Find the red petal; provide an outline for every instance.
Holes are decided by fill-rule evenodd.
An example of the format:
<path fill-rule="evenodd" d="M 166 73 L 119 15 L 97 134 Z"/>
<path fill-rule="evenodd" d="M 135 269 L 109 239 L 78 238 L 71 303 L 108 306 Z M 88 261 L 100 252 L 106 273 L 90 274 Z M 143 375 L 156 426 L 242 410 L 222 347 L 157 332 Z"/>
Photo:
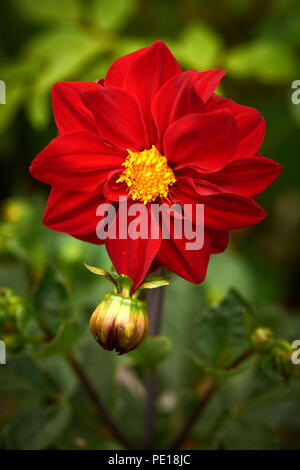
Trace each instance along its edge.
<path fill-rule="evenodd" d="M 117 149 L 110 147 L 103 142 L 99 136 L 85 131 L 79 131 L 72 133 L 64 134 L 52 140 L 48 146 L 34 159 L 31 165 L 30 171 L 33 177 L 48 184 L 54 184 L 70 190 L 83 191 L 92 191 L 98 186 L 106 180 L 109 170 L 119 168 L 121 168 L 125 153 L 122 155 Z"/>
<path fill-rule="evenodd" d="M 165 266 L 169 269 L 185 279 L 196 284 L 204 281 L 210 256 L 210 242 L 208 233 L 206 233 L 204 237 L 204 243 L 202 248 L 197 250 L 188 250 L 185 243 L 190 243 L 194 241 L 183 238 L 179 239 L 169 238 L 171 239 L 162 239 L 161 247 L 157 255 L 157 259 Z M 172 224 L 174 219 L 171 218 L 171 236 L 173 232 Z"/>
<path fill-rule="evenodd" d="M 235 193 L 246 196 L 252 196 L 257 195 L 267 188 L 278 176 L 282 169 L 281 165 L 267 158 L 261 156 L 259 157 L 253 157 L 234 160 L 218 172 L 209 174 L 208 178 L 210 182 L 215 184 L 224 191 Z M 199 177 L 206 177 L 203 173 Z"/>
<path fill-rule="evenodd" d="M 122 87 L 126 76 L 130 67 L 136 58 L 144 53 L 148 48 L 143 48 L 123 56 L 114 61 L 108 70 L 105 80 L 105 86 L 113 86 Z"/>
<path fill-rule="evenodd" d="M 195 168 L 185 168 L 180 170 L 176 173 L 176 179 L 177 183 L 171 190 L 175 197 L 175 201 L 179 198 L 176 196 L 177 192 L 177 188 L 180 189 L 180 184 L 181 180 L 184 183 L 188 181 L 191 177 L 199 195 L 204 196 L 218 193 L 223 190 L 215 184 L 209 181 L 209 179 L 204 179 L 203 175 L 206 173 L 199 171 Z"/>
<path fill-rule="evenodd" d="M 93 243 L 95 243 L 96 235 L 96 228 L 100 218 L 96 214 L 97 209 L 100 204 L 106 201 L 100 189 L 92 193 L 82 193 L 71 191 L 64 191 L 56 187 L 52 187 L 48 200 L 43 220 L 44 224 L 49 228 L 56 231 L 68 233 L 81 239 L 85 238 L 89 241 L 94 240 Z M 101 244 L 103 242 L 99 240 Z"/>
<path fill-rule="evenodd" d="M 204 204 L 204 221 L 205 227 L 209 227 L 215 229 L 224 231 L 243 228 L 256 224 L 266 217 L 265 211 L 253 200 L 247 197 L 232 193 L 224 192 L 202 196 L 191 178 L 186 178 L 184 182 L 183 178 L 176 183 L 176 190 L 180 204 Z"/>
<path fill-rule="evenodd" d="M 242 158 L 252 156 L 260 147 L 264 138 L 265 132 L 265 120 L 257 110 L 246 106 L 240 105 L 231 100 L 222 98 L 216 95 L 214 95 L 207 104 L 207 109 L 210 111 L 229 109 L 235 116 L 238 128 L 238 143 L 235 158 Z"/>
<path fill-rule="evenodd" d="M 162 267 L 162 264 L 156 259 L 158 258 L 154 258 L 154 259 L 148 271 L 149 273 L 153 273 Z"/>
<path fill-rule="evenodd" d="M 211 195 L 206 197 L 205 206 L 205 224 L 213 228 L 221 230 L 230 230 L 248 227 L 256 224 L 266 217 L 265 211 L 253 200 L 244 196 L 237 195 L 229 193 L 218 193 L 220 194 Z"/>
<path fill-rule="evenodd" d="M 209 232 L 211 245 L 210 248 L 211 253 L 214 254 L 220 253 L 224 251 L 227 247 L 229 242 L 229 235 L 228 231 L 222 231 L 210 229 Z"/>
<path fill-rule="evenodd" d="M 152 105 L 152 112 L 156 125 L 160 139 L 161 140 L 168 126 L 173 122 L 188 114 L 204 112 L 205 108 L 203 103 L 209 98 L 217 87 L 221 78 L 225 75 L 224 71 L 217 69 L 199 73 L 197 71 L 191 70 L 177 74 L 168 80 L 155 95 Z"/>
<path fill-rule="evenodd" d="M 148 141 L 140 105 L 136 97 L 131 93 L 123 89 L 115 87 L 109 87 L 105 86 L 96 90 L 84 92 L 82 96 L 84 102 L 88 108 L 94 115 L 99 133 L 103 139 L 118 147 L 123 149 L 142 150 L 149 147 Z"/>
<path fill-rule="evenodd" d="M 99 88 L 99 84 L 88 82 L 59 82 L 52 86 L 52 103 L 53 111 L 57 127 L 60 133 L 65 133 L 80 130 L 86 130 L 92 132 L 96 132 L 96 125 L 92 114 L 84 105 L 81 98 L 81 90 L 95 90 Z"/>
<path fill-rule="evenodd" d="M 140 101 L 144 118 L 151 143 L 155 144 L 156 140 L 156 131 L 153 119 L 151 113 L 152 100 L 155 94 L 162 86 L 162 85 L 174 75 L 181 72 L 181 68 L 172 54 L 164 43 L 160 41 L 157 41 L 144 51 L 144 53 L 138 55 L 132 63 L 124 81 L 124 88 L 134 93 Z"/>
<path fill-rule="evenodd" d="M 194 114 L 186 116 L 175 122 L 168 129 L 164 138 L 164 152 L 168 159 L 177 170 L 186 166 L 192 166 L 200 168 L 205 171 L 215 171 L 225 166 L 232 157 L 236 149 L 237 139 L 237 129 L 235 120 L 232 114 L 228 111 L 219 111 L 212 113 Z"/>
<path fill-rule="evenodd" d="M 213 70 L 205 71 L 200 73 L 197 82 L 197 91 L 201 99 L 204 104 L 209 99 L 214 92 L 218 86 L 222 77 L 226 75 L 226 72 L 220 69 L 211 69 Z"/>
<path fill-rule="evenodd" d="M 163 86 L 156 94 L 153 100 L 152 107 L 152 113 L 157 128 L 159 140 L 158 146 L 161 149 L 162 140 L 165 133 L 170 124 L 188 114 L 204 112 L 205 110 L 203 103 L 196 90 L 196 86 L 198 78 L 201 74 L 195 71 L 192 70 L 177 74 L 167 81 Z"/>
<path fill-rule="evenodd" d="M 130 197 L 129 196 L 126 183 L 118 183 L 116 182 L 120 176 L 123 170 L 119 169 L 111 172 L 109 174 L 103 188 L 103 193 L 106 198 L 111 201 L 118 202 L 120 199 L 120 197 L 128 199 Z"/>
<path fill-rule="evenodd" d="M 119 274 L 127 274 L 134 282 L 133 290 L 135 290 L 145 277 L 159 249 L 161 242 L 160 238 L 156 239 L 150 237 L 150 232 L 148 238 L 144 239 L 139 238 L 134 240 L 129 236 L 128 231 L 132 217 L 127 217 L 127 212 L 119 209 L 116 221 L 116 233 L 118 237 L 120 225 L 124 230 L 127 225 L 126 239 L 116 238 L 118 239 L 107 239 L 105 245 L 112 262 Z M 150 230 L 151 224 L 155 223 L 155 220 L 151 216 L 147 208 L 147 221 L 141 223 L 148 223 L 148 229 Z M 142 204 L 139 206 L 147 207 Z M 128 203 L 128 209 L 130 206 Z"/>
<path fill-rule="evenodd" d="M 237 122 L 238 127 L 239 139 L 236 155 L 239 158 L 247 157 L 252 155 L 258 150 L 262 143 L 265 135 L 265 122 L 263 118 L 257 110 L 251 110 L 240 114 L 236 116 Z"/>

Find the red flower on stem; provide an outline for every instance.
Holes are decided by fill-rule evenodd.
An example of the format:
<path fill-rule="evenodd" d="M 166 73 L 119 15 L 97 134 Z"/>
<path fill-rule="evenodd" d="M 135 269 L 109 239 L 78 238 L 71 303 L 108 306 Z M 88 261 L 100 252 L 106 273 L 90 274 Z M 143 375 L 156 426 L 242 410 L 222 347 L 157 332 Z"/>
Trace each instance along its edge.
<path fill-rule="evenodd" d="M 109 255 L 117 270 L 133 279 L 135 288 L 141 283 L 148 271 L 162 265 L 191 282 L 198 283 L 204 281 L 210 254 L 223 252 L 228 243 L 228 231 L 254 225 L 265 217 L 265 212 L 253 199 L 274 181 L 280 172 L 281 165 L 257 153 L 265 134 L 264 118 L 256 110 L 223 98 L 214 93 L 225 72 L 219 69 L 202 72 L 191 70 L 183 72 L 164 42 L 158 41 L 150 46 L 120 58 L 111 65 L 105 79 L 97 83 L 81 82 L 59 82 L 53 86 L 52 97 L 54 115 L 59 134 L 33 161 L 30 170 L 34 177 L 52 186 L 44 218 L 45 225 L 54 230 L 67 233 L 79 239 L 98 244 L 104 243 L 96 236 L 96 227 L 99 221 L 95 211 L 100 204 L 109 202 L 117 205 L 120 196 L 128 198 L 128 206 L 134 201 L 144 202 L 150 220 L 151 204 L 163 201 L 205 205 L 205 234 L 203 247 L 196 251 L 185 250 L 186 239 L 155 239 L 150 236 L 146 239 L 106 239 L 105 244 Z M 118 211 L 116 223 L 123 224 Z"/>

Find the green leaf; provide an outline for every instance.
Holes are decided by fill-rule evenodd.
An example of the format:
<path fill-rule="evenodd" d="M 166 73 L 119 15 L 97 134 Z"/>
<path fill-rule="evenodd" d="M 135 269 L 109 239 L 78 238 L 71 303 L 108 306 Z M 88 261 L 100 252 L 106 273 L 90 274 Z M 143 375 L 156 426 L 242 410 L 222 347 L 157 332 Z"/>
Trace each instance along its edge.
<path fill-rule="evenodd" d="M 174 53 L 179 61 L 188 67 L 192 67 L 198 69 L 205 69 L 213 66 L 216 62 L 222 48 L 222 41 L 217 33 L 206 25 L 199 23 L 192 23 L 187 25 L 180 37 L 177 44 L 174 44 Z"/>
<path fill-rule="evenodd" d="M 164 286 L 169 286 L 170 284 L 169 280 L 162 276 L 157 274 L 150 274 L 152 275 L 148 275 L 140 286 L 139 288 L 142 289 L 153 289 Z"/>
<path fill-rule="evenodd" d="M 50 116 L 50 101 L 48 93 L 42 94 L 37 94 L 33 96 L 31 100 L 28 101 L 26 108 L 27 115 L 33 128 L 37 130 L 42 130 L 48 127 Z"/>
<path fill-rule="evenodd" d="M 136 349 L 128 354 L 127 357 L 132 361 L 134 365 L 140 367 L 144 371 L 154 371 L 162 361 L 164 361 L 169 355 L 172 349 L 171 342 L 170 338 L 163 336 L 148 336 L 144 342 Z"/>
<path fill-rule="evenodd" d="M 221 446 L 227 450 L 272 450 L 276 449 L 276 443 L 274 434 L 271 428 L 264 423 L 259 421 L 257 422 L 252 422 L 241 417 L 233 417 L 227 420 L 220 434 L 219 438 L 221 442 Z"/>
<path fill-rule="evenodd" d="M 39 319 L 42 324 L 54 334 L 56 334 L 62 323 L 73 317 L 69 293 L 66 286 L 60 276 L 49 266 L 48 266 L 45 271 L 43 276 L 37 288 L 34 298 L 34 305 L 38 313 Z"/>
<path fill-rule="evenodd" d="M 196 355 L 208 367 L 214 367 L 224 369 L 227 367 L 251 346 L 249 335 L 252 330 L 254 321 L 254 315 L 247 303 L 244 301 L 236 291 L 230 290 L 228 294 L 219 306 L 205 312 L 197 328 L 197 342 L 195 345 Z"/>
<path fill-rule="evenodd" d="M 95 274 L 105 276 L 107 279 L 111 280 L 112 276 L 106 271 L 102 269 L 97 267 L 91 266 L 84 262 L 84 266 L 90 271 Z"/>
<path fill-rule="evenodd" d="M 91 266 L 84 262 L 84 266 L 91 272 L 97 275 L 103 276 L 105 277 L 117 287 L 117 285 L 116 281 L 112 275 L 107 271 L 97 267 Z"/>
<path fill-rule="evenodd" d="M 219 304 L 226 296 L 227 293 L 233 285 L 239 293 L 247 298 L 253 298 L 255 291 L 255 278 L 247 262 L 240 254 L 233 252 L 230 249 L 220 256 L 212 257 L 209 264 L 206 279 L 204 285 L 209 305 L 212 307 Z"/>
<path fill-rule="evenodd" d="M 244 370 L 245 366 L 245 365 L 234 368 L 229 370 L 230 369 L 223 369 L 215 367 L 209 367 L 199 358 L 190 351 L 186 351 L 188 355 L 201 371 L 203 373 L 209 376 L 215 381 L 220 383 L 237 374 L 238 374 Z"/>
<path fill-rule="evenodd" d="M 49 394 L 49 383 L 45 376 L 41 375 L 37 366 L 29 356 L 23 354 L 15 356 L 13 361 L 8 361 L 5 367 L 1 367 L 0 373 L 1 375 L 0 388 L 0 392 L 5 391 L 3 392 L 19 393 L 23 396 L 27 393 L 32 394 L 37 391 L 41 394 Z"/>
<path fill-rule="evenodd" d="M 78 381 L 71 366 L 67 359 L 65 359 L 59 355 L 52 355 L 47 357 L 43 356 L 41 360 L 36 360 L 36 357 L 33 358 L 35 362 L 42 377 L 47 377 L 48 381 L 48 394 L 49 392 L 49 383 L 51 387 L 51 391 L 55 397 L 59 396 L 60 399 L 64 399 L 64 397 L 73 397 L 74 393 L 78 386 Z"/>
<path fill-rule="evenodd" d="M 236 47 L 228 54 L 227 59 L 226 67 L 229 73 L 239 78 L 254 78 L 264 83 L 283 83 L 295 77 L 297 69 L 297 62 L 292 48 L 286 43 L 261 38 L 254 41 Z"/>
<path fill-rule="evenodd" d="M 65 430 L 70 421 L 71 415 L 71 411 L 68 404 L 61 405 L 52 405 L 47 407 L 34 410 L 18 417 L 14 423 L 10 432 L 13 449 L 22 450 L 39 450 L 48 448 Z"/>
<path fill-rule="evenodd" d="M 1 64 L 1 79 L 6 83 L 6 105 L 1 105 L 0 120 L 0 130 L 3 131 L 10 125 L 18 110 L 23 104 L 27 100 L 31 97 L 30 92 L 30 88 L 39 69 L 39 64 L 33 61 L 31 61 L 24 55 L 23 57 L 19 57 L 12 61 Z"/>
<path fill-rule="evenodd" d="M 26 53 L 30 60 L 39 64 L 41 69 L 40 73 L 36 74 L 36 80 L 34 84 L 34 92 L 40 95 L 44 93 L 50 93 L 51 86 L 58 81 L 67 80 L 75 76 L 79 73 L 81 74 L 85 64 L 97 56 L 106 49 L 106 43 L 96 36 L 86 34 L 85 31 L 78 28 L 65 28 L 44 32 L 35 36 L 26 44 Z"/>
<path fill-rule="evenodd" d="M 40 358 L 59 354 L 64 355 L 68 353 L 74 344 L 79 338 L 81 335 L 81 330 L 77 324 L 73 319 L 61 325 L 59 329 L 57 334 L 53 340 L 46 344 L 40 352 L 36 354 L 36 357 Z"/>
<path fill-rule="evenodd" d="M 79 17 L 79 4 L 78 0 L 45 0 L 41 1 L 23 0 L 13 0 L 18 11 L 20 11 L 24 16 L 33 21 L 40 22 L 64 22 L 68 21 L 75 22 Z"/>
<path fill-rule="evenodd" d="M 199 377 L 199 371 L 185 352 L 189 349 L 193 349 L 194 353 L 194 346 L 198 340 L 198 334 L 196 327 L 203 312 L 207 307 L 203 286 L 197 286 L 177 276 L 171 274 L 171 288 L 165 289 L 164 310 L 164 314 L 162 320 L 162 330 L 164 334 L 172 339 L 172 344 L 176 345 L 167 359 L 162 363 L 163 379 L 167 388 L 174 390 L 176 394 L 186 396 L 184 391 L 193 389 L 195 382 L 195 372 Z M 185 406 L 183 399 L 178 406 L 184 410 Z M 176 369 L 176 374 L 173 373 Z"/>
<path fill-rule="evenodd" d="M 136 0 L 114 0 L 113 2 L 110 0 L 93 0 L 90 9 L 89 7 L 90 16 L 91 20 L 105 30 L 114 30 L 118 29 L 126 23 L 133 13 L 136 8 Z"/>

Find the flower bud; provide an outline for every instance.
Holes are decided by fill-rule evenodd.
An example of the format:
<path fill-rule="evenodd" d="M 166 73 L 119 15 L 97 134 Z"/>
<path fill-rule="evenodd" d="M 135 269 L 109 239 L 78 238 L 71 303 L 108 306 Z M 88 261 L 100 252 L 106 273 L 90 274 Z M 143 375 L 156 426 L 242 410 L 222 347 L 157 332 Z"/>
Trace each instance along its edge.
<path fill-rule="evenodd" d="M 286 379 L 294 375 L 297 370 L 292 362 L 291 357 L 291 352 L 288 348 L 284 349 L 279 348 L 273 351 L 273 359 L 275 366 L 278 371 L 282 376 L 282 377 Z"/>
<path fill-rule="evenodd" d="M 12 351 L 20 350 L 25 345 L 24 331 L 27 320 L 27 314 L 26 307 L 22 299 L 13 295 L 12 291 L 10 289 L 0 288 L 0 339 L 4 340 L 7 348 Z"/>
<path fill-rule="evenodd" d="M 275 340 L 271 351 L 272 359 L 276 369 L 281 375 L 284 379 L 288 379 L 290 377 L 299 375 L 299 368 L 295 367 L 295 365 L 292 361 L 293 348 L 289 342 L 285 340 L 281 339 Z"/>
<path fill-rule="evenodd" d="M 105 270 L 84 263 L 86 268 L 94 274 L 103 276 L 113 284 L 114 288 L 114 292 L 108 292 L 102 301 L 94 311 L 90 320 L 90 329 L 95 339 L 104 349 L 115 350 L 120 354 L 126 353 L 138 347 L 147 335 L 149 326 L 149 320 L 146 302 L 143 300 L 145 289 L 153 289 L 169 285 L 169 281 L 164 277 L 157 274 L 149 274 L 132 294 L 133 281 L 125 274 L 118 274 L 113 267 L 111 274 Z"/>
<path fill-rule="evenodd" d="M 104 349 L 115 350 L 120 354 L 126 353 L 138 347 L 148 334 L 149 321 L 146 301 L 135 299 L 129 296 L 108 292 L 101 303 L 97 307 L 92 315 L 90 322 L 90 328 L 93 335 L 97 341 Z"/>
<path fill-rule="evenodd" d="M 269 328 L 265 327 L 259 327 L 253 333 L 251 338 L 254 345 L 259 348 L 262 348 L 268 344 L 274 337 L 273 333 Z"/>

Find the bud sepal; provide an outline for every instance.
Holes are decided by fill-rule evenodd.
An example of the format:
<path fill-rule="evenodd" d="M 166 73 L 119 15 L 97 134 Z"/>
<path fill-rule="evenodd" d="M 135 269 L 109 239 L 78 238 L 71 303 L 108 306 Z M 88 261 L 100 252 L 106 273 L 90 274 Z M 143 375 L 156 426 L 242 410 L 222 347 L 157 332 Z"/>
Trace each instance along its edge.
<path fill-rule="evenodd" d="M 147 304 L 144 298 L 144 289 L 155 288 L 165 285 L 169 285 L 169 281 L 161 276 L 157 275 L 151 275 L 147 276 L 141 285 L 132 293 L 133 282 L 127 275 L 119 274 L 113 269 L 110 273 L 102 269 L 90 266 L 85 263 L 86 268 L 95 274 L 105 276 L 113 285 L 113 292 L 108 292 L 96 308 L 91 317 L 90 322 L 90 329 L 92 334 L 96 340 L 104 349 L 113 350 L 120 354 L 124 354 L 138 347 L 147 336 L 149 327 L 149 321 Z"/>

